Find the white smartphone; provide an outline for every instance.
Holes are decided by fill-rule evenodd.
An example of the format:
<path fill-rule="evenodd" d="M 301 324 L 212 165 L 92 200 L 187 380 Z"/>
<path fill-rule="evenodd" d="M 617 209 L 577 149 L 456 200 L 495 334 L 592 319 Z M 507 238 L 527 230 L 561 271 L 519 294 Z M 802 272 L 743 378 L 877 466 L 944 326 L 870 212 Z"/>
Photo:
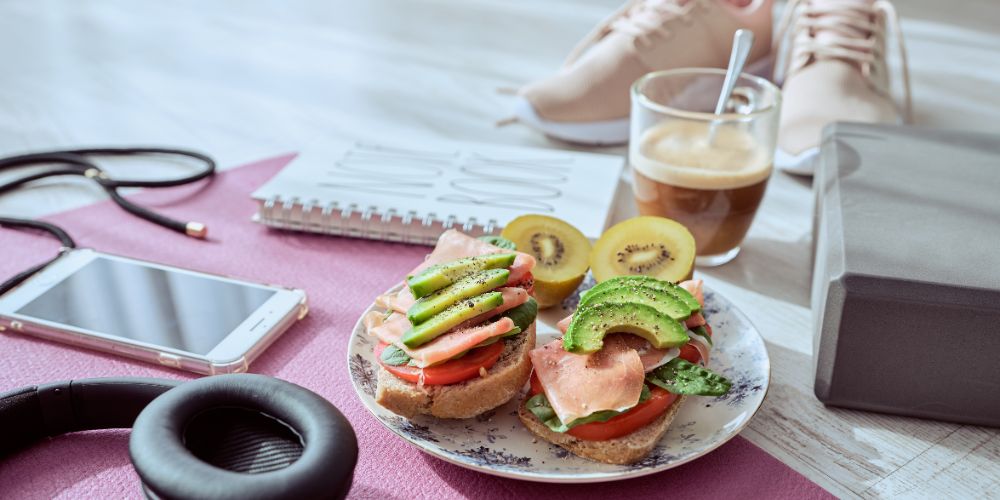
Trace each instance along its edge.
<path fill-rule="evenodd" d="M 0 331 L 28 334 L 203 374 L 229 373 L 246 371 L 250 362 L 294 323 L 305 316 L 308 310 L 304 291 L 256 283 L 103 253 L 88 249 L 78 249 L 66 253 L 17 287 L 0 297 Z"/>

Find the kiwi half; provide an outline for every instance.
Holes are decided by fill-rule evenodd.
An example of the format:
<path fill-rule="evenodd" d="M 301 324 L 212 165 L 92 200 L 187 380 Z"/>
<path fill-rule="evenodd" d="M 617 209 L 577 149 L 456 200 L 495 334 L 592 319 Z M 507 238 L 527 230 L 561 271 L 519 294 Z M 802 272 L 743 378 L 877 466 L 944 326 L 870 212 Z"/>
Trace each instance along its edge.
<path fill-rule="evenodd" d="M 642 216 L 626 220 L 608 229 L 595 244 L 589 260 L 595 280 L 599 282 L 618 276 L 635 275 L 643 275 L 673 282 L 677 282 L 689 278 L 692 273 L 696 250 L 694 238 L 686 227 L 675 221 L 666 218 L 650 216 Z"/>
<path fill-rule="evenodd" d="M 505 226 L 501 234 L 502 237 L 514 242 L 518 251 L 530 254 L 536 258 L 536 265 L 533 270 L 535 297 L 539 307 L 545 308 L 558 304 L 575 290 L 582 281 L 589 267 L 588 261 L 591 248 L 590 241 L 578 229 L 559 219 L 549 216 L 532 214 L 518 217 Z"/>

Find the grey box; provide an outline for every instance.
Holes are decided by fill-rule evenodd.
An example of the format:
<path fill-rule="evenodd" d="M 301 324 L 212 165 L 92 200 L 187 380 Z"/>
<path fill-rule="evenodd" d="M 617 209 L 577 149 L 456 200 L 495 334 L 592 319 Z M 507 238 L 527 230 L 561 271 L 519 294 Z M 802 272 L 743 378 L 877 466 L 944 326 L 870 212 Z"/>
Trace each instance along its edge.
<path fill-rule="evenodd" d="M 1000 426 L 1000 136 L 837 122 L 825 129 L 818 171 L 813 183 L 816 199 L 812 304 L 814 323 L 815 394 L 824 404 L 974 424 Z"/>

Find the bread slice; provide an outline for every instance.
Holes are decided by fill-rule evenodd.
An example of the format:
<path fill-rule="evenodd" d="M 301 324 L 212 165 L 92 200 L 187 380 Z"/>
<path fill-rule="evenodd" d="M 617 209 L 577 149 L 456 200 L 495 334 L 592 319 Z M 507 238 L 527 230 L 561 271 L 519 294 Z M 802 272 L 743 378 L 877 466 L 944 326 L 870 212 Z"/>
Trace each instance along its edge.
<path fill-rule="evenodd" d="M 519 407 L 518 416 L 527 428 L 536 436 L 559 446 L 581 457 L 611 464 L 629 464 L 637 462 L 649 455 L 652 450 L 666 432 L 687 396 L 681 396 L 674 401 L 661 416 L 652 422 L 628 435 L 606 441 L 592 441 L 582 440 L 565 433 L 558 433 L 551 430 L 546 426 L 532 413 L 526 408 L 527 396 Z"/>
<path fill-rule="evenodd" d="M 529 352 L 535 347 L 536 329 L 533 323 L 525 332 L 504 341 L 506 346 L 496 364 L 487 371 L 486 375 L 455 384 L 442 386 L 421 386 L 398 378 L 379 365 L 377 379 L 376 402 L 394 413 L 410 418 L 422 413 L 440 418 L 470 418 L 502 405 L 516 397 L 527 381 L 531 371 Z"/>

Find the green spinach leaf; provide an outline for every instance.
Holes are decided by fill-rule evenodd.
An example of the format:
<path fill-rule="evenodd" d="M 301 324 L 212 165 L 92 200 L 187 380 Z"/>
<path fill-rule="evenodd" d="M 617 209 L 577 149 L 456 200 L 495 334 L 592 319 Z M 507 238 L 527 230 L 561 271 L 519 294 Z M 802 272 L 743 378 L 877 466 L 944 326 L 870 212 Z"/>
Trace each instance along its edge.
<path fill-rule="evenodd" d="M 680 358 L 676 358 L 655 369 L 646 376 L 647 382 L 658 386 L 674 394 L 710 396 L 719 396 L 727 393 L 731 387 L 732 383 L 724 377 L 698 365 L 689 362 Z"/>
<path fill-rule="evenodd" d="M 393 345 L 388 345 L 382 352 L 380 358 L 383 363 L 392 366 L 400 366 L 409 363 L 411 359 L 403 350 Z"/>
<path fill-rule="evenodd" d="M 702 337 L 707 341 L 710 346 L 713 346 L 714 344 L 710 336 L 704 326 L 699 326 L 690 330 L 691 332 L 698 335 Z"/>
<path fill-rule="evenodd" d="M 538 305 L 534 298 L 530 297 L 525 303 L 506 311 L 497 316 L 497 320 L 504 317 L 509 317 L 521 331 L 527 330 L 535 320 L 538 312 Z"/>

